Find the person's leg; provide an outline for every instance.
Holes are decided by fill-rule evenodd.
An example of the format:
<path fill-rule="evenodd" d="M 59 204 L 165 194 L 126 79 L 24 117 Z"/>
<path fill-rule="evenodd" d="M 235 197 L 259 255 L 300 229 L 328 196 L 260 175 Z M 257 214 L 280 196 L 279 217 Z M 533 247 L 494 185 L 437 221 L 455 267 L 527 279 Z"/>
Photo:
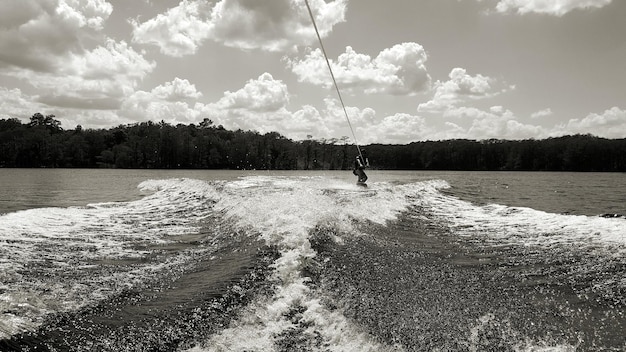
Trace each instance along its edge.
<path fill-rule="evenodd" d="M 355 171 L 358 173 L 358 181 L 361 182 L 365 182 L 368 178 L 363 169 L 359 169 Z"/>

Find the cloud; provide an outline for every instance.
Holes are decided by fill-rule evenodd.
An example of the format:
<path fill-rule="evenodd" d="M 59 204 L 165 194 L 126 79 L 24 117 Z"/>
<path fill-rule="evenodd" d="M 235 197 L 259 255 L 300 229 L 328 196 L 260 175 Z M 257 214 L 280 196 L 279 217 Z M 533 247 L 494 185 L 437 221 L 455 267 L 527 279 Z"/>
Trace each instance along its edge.
<path fill-rule="evenodd" d="M 269 51 L 281 51 L 290 50 L 295 46 L 311 44 L 316 39 L 308 12 L 303 0 L 280 0 L 268 1 L 246 0 L 222 0 L 215 6 L 211 15 L 212 39 L 228 46 L 244 49 L 261 49 Z M 311 0 L 310 4 L 321 36 L 325 37 L 331 32 L 334 25 L 345 21 L 345 16 L 347 0 L 336 0 L 328 2 L 321 0 Z"/>
<path fill-rule="evenodd" d="M 264 133 L 276 131 L 291 139 L 302 140 L 311 135 L 316 139 L 329 139 L 347 136 L 353 141 L 353 136 L 338 99 L 329 97 L 325 99 L 323 108 L 318 109 L 308 104 L 294 111 L 288 109 L 290 95 L 285 83 L 275 79 L 268 73 L 264 73 L 257 78 L 247 81 L 241 89 L 232 92 L 227 90 L 220 99 L 213 103 L 205 104 L 197 102 L 199 95 L 194 86 L 185 80 L 177 79 L 155 88 L 150 92 L 136 92 L 123 103 L 120 115 L 131 120 L 163 120 L 170 123 L 196 123 L 207 117 L 228 129 L 251 130 Z M 496 105 L 485 112 L 475 108 L 460 107 L 447 110 L 443 117 L 464 120 L 457 124 L 447 123 L 448 128 L 442 132 L 429 125 L 424 117 L 401 113 L 380 117 L 374 110 L 368 107 L 362 108 L 347 105 L 346 110 L 360 144 L 380 143 L 406 143 L 419 140 L 455 138 L 472 138 L 477 139 L 500 138 L 520 139 L 527 138 L 537 138 L 547 135 L 542 127 L 519 123 L 512 112 Z"/>
<path fill-rule="evenodd" d="M 197 91 L 195 86 L 185 79 L 176 78 L 172 81 L 156 87 L 149 92 L 141 91 L 136 91 L 123 101 L 120 111 L 121 115 L 133 121 L 149 120 L 156 121 L 163 121 L 175 124 L 181 123 L 185 124 L 194 123 L 202 120 L 201 116 L 204 105 L 195 101 L 201 97 L 201 93 Z"/>
<path fill-rule="evenodd" d="M 234 92 L 227 91 L 219 101 L 201 107 L 201 115 L 211 118 L 218 125 L 222 125 L 228 129 L 254 130 L 263 133 L 276 131 L 289 138 L 300 140 L 306 139 L 309 134 L 318 139 L 339 138 L 343 136 L 352 136 L 341 107 L 337 99 L 327 97 L 324 101 L 324 107 L 321 111 L 310 105 L 306 105 L 294 111 L 288 109 L 290 95 L 285 84 L 281 80 L 276 80 L 268 73 L 263 73 L 258 79 L 250 80 L 240 89 Z M 345 107 L 353 124 L 369 126 L 376 122 L 374 110 L 367 108 Z M 372 129 L 372 135 L 376 135 L 376 130 Z"/>
<path fill-rule="evenodd" d="M 423 47 L 416 43 L 402 43 L 381 51 L 374 60 L 368 55 L 356 53 L 351 47 L 346 47 L 346 52 L 340 55 L 335 63 L 331 61 L 334 75 L 341 90 L 349 91 L 362 91 L 368 94 L 379 93 L 397 95 L 408 95 L 423 91 L 430 87 L 431 78 L 425 66 L 427 56 Z M 288 60 L 288 65 L 292 72 L 297 75 L 299 81 L 324 86 L 328 88 L 333 85 L 329 75 L 326 62 L 320 49 L 312 50 L 303 60 Z"/>
<path fill-rule="evenodd" d="M 427 139 L 432 134 L 432 130 L 426 126 L 425 119 L 421 117 L 404 113 L 396 113 L 396 114 L 384 117 L 378 123 L 371 125 L 366 125 L 357 129 L 360 140 L 362 144 L 380 143 L 383 142 L 387 144 L 403 144 L 415 141 Z"/>
<path fill-rule="evenodd" d="M 216 124 L 220 124 L 229 129 L 255 130 L 264 133 L 274 131 L 284 131 L 290 122 L 291 113 L 286 108 L 290 97 L 286 84 L 279 80 L 275 80 L 270 73 L 264 73 L 256 79 L 250 80 L 240 89 L 234 92 L 226 91 L 223 96 L 217 102 L 208 104 L 202 108 L 202 113 L 213 120 Z"/>
<path fill-rule="evenodd" d="M 0 87 L 0 119 L 18 118 L 25 122 L 34 113 L 40 111 L 44 113 L 42 104 L 33 103 L 33 98 L 24 94 L 20 89 L 8 89 L 4 87 Z M 12 112 L 9 114 L 6 112 Z"/>
<path fill-rule="evenodd" d="M 215 104 L 222 109 L 239 109 L 254 112 L 272 112 L 284 107 L 289 103 L 289 95 L 286 84 L 279 80 L 275 80 L 270 73 L 264 73 L 255 80 L 249 80 L 243 88 L 235 92 L 226 91 L 221 99 Z"/>
<path fill-rule="evenodd" d="M 0 119 L 16 118 L 20 119 L 23 123 L 27 123 L 29 119 L 34 113 L 39 112 L 45 115 L 54 114 L 57 120 L 61 121 L 61 126 L 66 129 L 71 129 L 80 124 L 80 125 L 91 128 L 107 128 L 114 125 L 133 122 L 120 117 L 116 110 L 87 110 L 63 107 L 52 107 L 40 102 L 41 98 L 37 96 L 31 96 L 24 93 L 18 89 L 7 89 L 0 86 Z M 10 111 L 10 114 L 2 113 Z"/>
<path fill-rule="evenodd" d="M 143 23 L 133 20 L 133 41 L 137 43 L 158 45 L 162 53 L 173 56 L 181 56 L 193 54 L 204 41 L 209 39 L 227 46 L 246 50 L 257 49 L 277 52 L 291 50 L 296 46 L 311 44 L 316 38 L 303 0 L 279 0 L 267 1 L 245 0 L 221 0 L 210 9 L 209 2 L 197 0 L 183 0 L 175 7 Z M 321 0 L 312 0 L 310 2 L 321 36 L 326 36 L 336 24 L 345 21 L 347 0 L 336 0 L 328 2 Z"/>
<path fill-rule="evenodd" d="M 363 108 L 348 106 L 346 109 L 351 123 L 354 129 L 358 143 L 362 145 L 374 143 L 406 143 L 427 138 L 432 131 L 427 127 L 423 118 L 418 116 L 402 113 L 381 117 L 377 116 L 376 111 L 369 107 Z M 325 98 L 324 103 L 324 108 L 320 111 L 310 106 L 306 106 L 301 110 L 295 112 L 280 131 L 290 138 L 300 140 L 305 139 L 307 135 L 311 135 L 316 139 L 341 139 L 345 136 L 353 144 L 354 138 L 347 122 L 342 108 L 338 100 L 334 98 Z"/>
<path fill-rule="evenodd" d="M 0 4 L 0 57 L 0 70 L 15 69 L 26 69 L 41 72 L 54 72 L 63 61 L 68 52 L 79 52 L 82 47 L 81 40 L 90 36 L 102 29 L 103 24 L 112 12 L 112 6 L 103 0 L 3 0 Z"/>
<path fill-rule="evenodd" d="M 548 136 L 547 132 L 543 127 L 535 125 L 522 123 L 518 121 L 513 112 L 500 106 L 493 106 L 487 111 L 471 107 L 463 107 L 450 109 L 445 112 L 444 117 L 462 118 L 464 120 L 471 120 L 469 126 L 464 128 L 458 124 L 448 123 L 447 126 L 451 128 L 437 135 L 438 139 L 462 138 L 477 139 L 477 140 L 494 138 L 505 139 L 512 139 L 516 140 L 534 138 L 544 138 Z"/>
<path fill-rule="evenodd" d="M 204 2 L 187 0 L 182 0 L 177 7 L 169 9 L 166 13 L 157 15 L 156 17 L 140 24 L 137 20 L 132 20 L 131 24 L 133 27 L 133 42 L 144 44 L 150 44 L 158 46 L 163 54 L 178 57 L 195 53 L 202 42 L 209 37 L 211 27 L 205 14 L 210 11 L 210 6 L 208 2 Z"/>
<path fill-rule="evenodd" d="M 6 0 L 0 6 L 0 75 L 15 77 L 39 90 L 38 101 L 51 106 L 96 109 L 114 109 L 118 107 L 122 98 L 132 93 L 140 81 L 153 70 L 156 64 L 147 60 L 124 42 L 117 42 L 104 36 L 100 33 L 112 10 L 112 6 L 104 0 Z"/>
<path fill-rule="evenodd" d="M 87 27 L 98 30 L 102 29 L 104 23 L 111 14 L 113 9 L 112 5 L 105 0 L 60 0 L 56 10 L 57 14 L 67 23 L 74 23 L 78 28 Z"/>
<path fill-rule="evenodd" d="M 519 14 L 536 13 L 558 16 L 562 16 L 571 11 L 577 9 L 600 8 L 610 4 L 613 0 L 500 0 L 496 6 L 496 10 L 501 13 L 515 11 Z"/>
<path fill-rule="evenodd" d="M 152 90 L 152 94 L 157 98 L 161 100 L 168 101 L 177 101 L 187 99 L 198 99 L 203 95 L 195 89 L 197 88 L 186 79 L 181 79 L 177 77 L 172 82 L 168 82 L 163 85 L 159 86 Z"/>
<path fill-rule="evenodd" d="M 531 116 L 532 119 L 538 119 L 549 116 L 553 115 L 553 113 L 551 109 L 549 108 L 548 108 L 532 113 Z"/>
<path fill-rule="evenodd" d="M 578 134 L 591 134 L 602 137 L 609 138 L 626 138 L 626 110 L 623 110 L 617 107 L 613 107 L 610 109 L 606 110 L 601 114 L 592 113 L 581 119 L 571 119 L 566 123 L 558 125 L 557 130 L 553 135 Z"/>
<path fill-rule="evenodd" d="M 461 68 L 453 68 L 449 75 L 450 80 L 444 82 L 438 81 L 435 84 L 435 93 L 433 98 L 429 101 L 418 105 L 418 111 L 423 112 L 440 112 L 452 108 L 460 103 L 470 100 L 482 99 L 495 96 L 509 89 L 514 89 L 511 87 L 498 89 L 494 87 L 495 80 L 489 77 L 478 74 L 474 76 L 468 75 L 465 69 Z"/>
<path fill-rule="evenodd" d="M 41 91 L 42 100 L 51 105 L 70 107 L 69 102 L 76 102 L 75 107 L 99 109 L 100 108 L 117 108 L 123 98 L 134 92 L 138 83 L 149 73 L 153 70 L 156 64 L 148 61 L 124 42 L 116 42 L 110 39 L 102 46 L 98 46 L 92 50 L 78 53 L 67 53 L 62 63 L 60 63 L 54 72 L 43 73 L 26 70 L 18 70 L 8 74 L 27 82 Z"/>
<path fill-rule="evenodd" d="M 278 131 L 289 138 L 297 140 L 304 140 L 310 135 L 316 138 L 328 138 L 333 133 L 329 127 L 323 122 L 323 118 L 320 112 L 314 107 L 310 105 L 305 105 L 299 110 L 293 112 L 292 116 L 286 117 L 286 123 L 282 123 L 282 128 Z"/>

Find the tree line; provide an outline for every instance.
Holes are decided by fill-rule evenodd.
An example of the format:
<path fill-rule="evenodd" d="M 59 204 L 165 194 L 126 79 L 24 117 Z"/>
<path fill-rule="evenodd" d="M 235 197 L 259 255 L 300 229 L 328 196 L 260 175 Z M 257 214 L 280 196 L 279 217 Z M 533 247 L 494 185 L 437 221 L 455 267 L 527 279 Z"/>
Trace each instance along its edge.
<path fill-rule="evenodd" d="M 257 132 L 240 130 L 232 131 L 214 125 L 207 117 L 200 124 L 174 125 L 163 122 L 143 122 L 104 129 L 83 129 L 80 125 L 72 130 L 64 130 L 54 116 L 35 113 L 26 124 L 15 118 L 0 119 L 0 167 L 121 168 L 237 169 L 340 170 L 351 169 L 357 151 L 354 145 L 349 144 L 346 136 L 340 139 L 292 141 L 275 132 L 261 134 Z M 365 147 L 373 168 L 408 170 L 482 170 L 601 171 L 626 172 L 626 139 L 608 139 L 587 135 L 574 135 L 540 140 L 456 140 L 416 142 L 404 145 L 372 144 Z"/>

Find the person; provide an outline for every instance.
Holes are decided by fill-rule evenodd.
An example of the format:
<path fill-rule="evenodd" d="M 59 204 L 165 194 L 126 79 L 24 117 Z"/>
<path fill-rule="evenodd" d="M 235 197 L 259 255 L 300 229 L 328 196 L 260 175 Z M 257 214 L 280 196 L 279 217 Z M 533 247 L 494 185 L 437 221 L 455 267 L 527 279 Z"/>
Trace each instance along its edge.
<path fill-rule="evenodd" d="M 365 183 L 368 178 L 364 171 L 364 169 L 369 167 L 369 161 L 367 157 L 364 149 L 360 149 L 360 153 L 356 157 L 354 164 L 353 174 L 358 177 L 358 183 Z"/>

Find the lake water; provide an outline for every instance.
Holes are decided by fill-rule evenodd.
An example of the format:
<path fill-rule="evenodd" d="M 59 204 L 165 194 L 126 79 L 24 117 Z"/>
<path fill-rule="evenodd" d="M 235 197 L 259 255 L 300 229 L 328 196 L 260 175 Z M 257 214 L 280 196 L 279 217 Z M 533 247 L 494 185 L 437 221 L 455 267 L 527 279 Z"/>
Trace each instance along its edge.
<path fill-rule="evenodd" d="M 371 171 L 367 189 L 355 185 L 351 172 L 27 169 L 0 169 L 0 350 L 101 351 L 423 351 L 428 350 L 597 351 L 626 350 L 626 175 L 611 173 L 439 172 Z"/>

